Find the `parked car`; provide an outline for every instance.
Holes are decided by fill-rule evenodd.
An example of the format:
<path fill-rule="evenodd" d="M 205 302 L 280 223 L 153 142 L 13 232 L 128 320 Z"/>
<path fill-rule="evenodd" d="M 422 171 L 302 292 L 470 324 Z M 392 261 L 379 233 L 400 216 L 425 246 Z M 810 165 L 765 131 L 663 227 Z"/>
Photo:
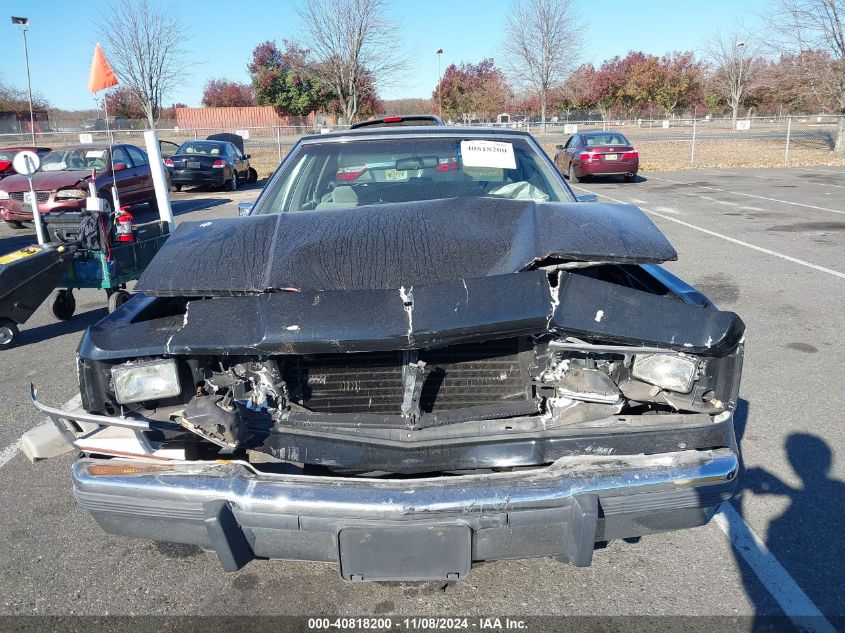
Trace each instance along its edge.
<path fill-rule="evenodd" d="M 0 148 L 0 179 L 15 174 L 13 163 L 14 156 L 21 151 L 34 151 L 41 159 L 49 152 L 51 148 L 39 147 L 27 147 L 14 147 Z"/>
<path fill-rule="evenodd" d="M 106 143 L 96 144 L 81 144 L 53 150 L 43 156 L 40 169 L 32 178 L 39 210 L 43 214 L 59 211 L 77 211 L 83 208 L 88 194 L 88 183 L 94 178 L 98 196 L 104 199 L 108 208 L 113 207 L 111 189 L 116 181 L 121 204 L 149 203 L 152 208 L 157 208 L 151 173 L 147 153 L 134 145 L 118 144 L 111 147 Z M 21 228 L 23 222 L 32 222 L 32 211 L 29 205 L 30 187 L 26 176 L 14 175 L 0 180 L 0 218 L 14 228 Z"/>
<path fill-rule="evenodd" d="M 257 181 L 257 171 L 249 165 L 250 155 L 243 152 L 243 140 L 240 136 L 231 134 L 212 135 L 207 140 L 190 140 L 181 144 L 174 154 L 165 160 L 165 164 L 169 170 L 173 188 L 179 192 L 183 186 L 221 186 L 230 191 L 236 190 L 241 182 L 253 183 Z"/>
<path fill-rule="evenodd" d="M 139 280 L 135 297 L 85 332 L 77 357 L 82 409 L 61 410 L 32 399 L 82 454 L 71 468 L 75 498 L 108 533 L 191 544 L 215 551 L 225 570 L 236 570 L 255 557 L 334 562 L 345 580 L 461 580 L 479 560 L 549 557 L 582 566 L 591 564 L 595 543 L 705 524 L 736 488 L 740 459 L 733 426 L 743 355 L 744 322 L 660 266 L 678 255 L 657 227 L 635 206 L 587 202 L 576 197 L 533 136 L 511 129 L 401 126 L 332 133 L 301 139 L 286 157 L 246 216 L 180 223 Z M 344 166 L 358 166 L 356 179 Z"/>
<path fill-rule="evenodd" d="M 565 144 L 556 146 L 557 151 L 554 158 L 555 163 L 561 172 L 567 175 L 571 182 L 580 182 L 587 177 L 598 176 L 622 175 L 626 182 L 634 182 L 639 168 L 639 156 L 637 151 L 624 135 L 615 131 L 588 131 L 574 134 Z"/>
<path fill-rule="evenodd" d="M 83 122 L 82 129 L 86 131 L 100 131 L 126 129 L 129 127 L 129 120 L 124 117 L 118 116 L 113 117 L 88 119 Z"/>

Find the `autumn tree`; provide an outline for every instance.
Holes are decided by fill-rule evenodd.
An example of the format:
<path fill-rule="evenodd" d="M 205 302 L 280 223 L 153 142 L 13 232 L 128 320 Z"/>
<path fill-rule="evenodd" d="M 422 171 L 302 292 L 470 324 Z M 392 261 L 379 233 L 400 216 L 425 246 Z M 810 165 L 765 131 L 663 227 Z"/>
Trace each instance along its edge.
<path fill-rule="evenodd" d="M 383 103 L 379 98 L 372 75 L 368 72 L 364 72 L 359 78 L 358 92 L 359 96 L 357 115 L 359 119 L 370 118 L 380 113 L 385 112 L 385 107 Z M 335 95 L 330 95 L 324 109 L 329 112 L 338 116 L 344 116 L 344 103 Z"/>
<path fill-rule="evenodd" d="M 762 72 L 761 84 L 765 86 L 766 100 L 778 109 L 793 113 L 830 112 L 836 110 L 836 101 L 824 89 L 820 89 L 819 82 L 829 77 L 836 64 L 827 52 L 807 50 L 796 53 L 782 53 L 777 60 L 767 66 Z"/>
<path fill-rule="evenodd" d="M 623 60 L 617 56 L 603 62 L 601 66 L 593 72 L 589 79 L 587 94 L 589 101 L 593 103 L 595 108 L 599 110 L 603 120 L 608 120 L 611 108 L 619 103 L 621 95 L 625 88 L 627 82 Z"/>
<path fill-rule="evenodd" d="M 739 109 L 753 90 L 759 85 L 760 73 L 764 66 L 759 43 L 747 34 L 739 31 L 728 33 L 719 32 L 710 37 L 705 45 L 705 52 L 713 67 L 711 82 L 713 89 L 728 103 L 735 124 Z"/>
<path fill-rule="evenodd" d="M 592 64 L 583 64 L 576 69 L 564 83 L 560 90 L 562 94 L 561 101 L 573 110 L 588 111 L 596 107 L 596 92 L 594 89 L 595 76 L 597 71 Z"/>
<path fill-rule="evenodd" d="M 322 85 L 315 65 L 308 50 L 293 42 L 283 40 L 283 49 L 279 48 L 275 42 L 269 41 L 259 44 L 253 51 L 252 60 L 248 66 L 257 103 L 274 107 L 280 114 L 290 114 L 303 116 L 325 107 L 333 97 Z"/>
<path fill-rule="evenodd" d="M 701 91 L 703 70 L 701 62 L 696 61 L 694 55 L 690 50 L 685 52 L 671 52 L 661 56 L 659 70 L 659 79 L 656 83 L 656 88 L 653 98 L 654 102 L 663 109 L 665 115 L 668 119 L 677 109 L 686 107 L 699 97 Z"/>
<path fill-rule="evenodd" d="M 444 72 L 441 80 L 433 92 L 432 99 L 436 100 L 439 93 L 443 106 L 443 112 L 446 117 L 459 119 L 465 122 L 475 119 L 489 120 L 505 109 L 512 93 L 502 71 L 495 67 L 494 60 L 489 58 L 475 64 L 463 62 L 459 65 L 451 64 Z"/>
<path fill-rule="evenodd" d="M 578 58 L 573 54 L 580 48 L 580 25 L 574 0 L 513 0 L 506 22 L 504 50 L 509 74 L 513 80 L 525 83 L 537 92 L 540 100 L 541 122 L 545 125 L 549 93 L 563 82 L 575 67 Z"/>
<path fill-rule="evenodd" d="M 29 112 L 29 106 L 28 95 L 26 91 L 15 87 L 7 83 L 0 76 L 0 111 L 13 112 Z M 46 99 L 33 92 L 33 110 L 40 110 L 46 109 L 50 106 Z"/>
<path fill-rule="evenodd" d="M 315 69 L 323 84 L 342 103 L 342 116 L 348 124 L 355 120 L 366 95 L 360 91 L 369 83 L 362 78 L 367 74 L 371 76 L 373 87 L 388 84 L 397 77 L 404 67 L 402 51 L 403 42 L 399 26 L 390 18 L 391 0 L 303 0 L 298 10 L 308 45 L 316 60 Z"/>
<path fill-rule="evenodd" d="M 187 29 L 171 10 L 145 0 L 117 0 L 107 6 L 107 13 L 98 27 L 108 58 L 120 82 L 134 90 L 143 106 L 150 128 L 154 127 L 164 97 L 176 89 L 186 76 L 189 65 L 188 57 L 184 44 L 188 38 Z"/>
<path fill-rule="evenodd" d="M 627 55 L 619 61 L 614 70 L 622 84 L 617 90 L 617 103 L 625 108 L 626 115 L 631 119 L 634 115 L 635 111 L 654 101 L 663 76 L 659 58 L 653 55 L 648 55 L 640 51 L 630 51 Z"/>
<path fill-rule="evenodd" d="M 237 107 L 252 106 L 256 105 L 255 93 L 252 86 L 248 84 L 244 84 L 223 79 L 211 79 L 205 83 L 202 100 L 202 104 L 207 107 Z"/>
<path fill-rule="evenodd" d="M 105 108 L 109 116 L 120 117 L 128 119 L 142 119 L 146 118 L 146 110 L 136 90 L 130 86 L 122 85 L 118 86 L 105 94 Z"/>
<path fill-rule="evenodd" d="M 822 101 L 832 101 L 835 110 L 840 116 L 835 148 L 836 153 L 845 154 L 845 0 L 777 0 L 776 9 L 771 15 L 771 27 L 780 36 L 771 40 L 781 51 L 796 54 L 811 51 L 826 53 L 832 62 L 828 64 L 819 64 L 817 55 L 797 59 L 806 64 L 805 72 L 814 73 L 815 80 L 811 88 Z"/>
<path fill-rule="evenodd" d="M 435 100 L 423 98 L 401 98 L 390 100 L 384 100 L 382 104 L 385 113 L 399 115 L 422 114 L 430 114 L 435 111 Z"/>

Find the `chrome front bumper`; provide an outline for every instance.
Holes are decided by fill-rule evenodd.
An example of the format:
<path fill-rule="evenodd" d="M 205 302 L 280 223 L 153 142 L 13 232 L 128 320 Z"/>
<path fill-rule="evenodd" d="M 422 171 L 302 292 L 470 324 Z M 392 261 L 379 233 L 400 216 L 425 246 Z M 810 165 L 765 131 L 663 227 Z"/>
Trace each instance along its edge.
<path fill-rule="evenodd" d="M 72 472 L 76 500 L 109 532 L 150 539 L 190 543 L 216 552 L 226 570 L 234 570 L 256 557 L 338 562 L 342 577 L 350 580 L 453 579 L 467 574 L 473 561 L 550 556 L 578 565 L 590 565 L 595 542 L 703 524 L 735 488 L 739 457 L 731 448 L 701 451 L 691 450 L 652 455 L 564 457 L 544 468 L 501 473 L 396 480 L 261 474 L 243 462 L 154 462 L 81 458 L 73 465 Z M 372 562 L 373 552 L 389 552 L 398 539 L 407 558 L 400 566 L 389 557 Z M 447 562 L 438 563 L 435 551 L 442 544 L 450 553 Z M 372 542 L 385 544 L 371 551 Z"/>

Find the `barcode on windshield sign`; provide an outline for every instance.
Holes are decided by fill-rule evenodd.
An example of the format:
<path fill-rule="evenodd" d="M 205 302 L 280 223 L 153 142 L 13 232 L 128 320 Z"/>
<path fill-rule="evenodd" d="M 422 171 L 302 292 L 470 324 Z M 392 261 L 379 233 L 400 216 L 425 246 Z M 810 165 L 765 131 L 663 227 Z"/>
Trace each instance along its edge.
<path fill-rule="evenodd" d="M 470 141 L 461 141 L 461 152 L 463 165 L 469 167 L 484 167 L 510 169 L 517 168 L 512 143 L 480 140 L 472 140 Z"/>

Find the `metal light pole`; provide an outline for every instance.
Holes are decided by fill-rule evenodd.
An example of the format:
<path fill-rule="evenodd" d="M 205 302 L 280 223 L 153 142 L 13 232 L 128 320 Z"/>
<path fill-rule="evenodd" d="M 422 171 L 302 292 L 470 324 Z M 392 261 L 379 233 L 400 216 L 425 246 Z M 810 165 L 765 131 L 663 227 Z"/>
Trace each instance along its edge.
<path fill-rule="evenodd" d="M 438 59 L 438 116 L 442 116 L 442 108 L 441 85 L 442 81 L 441 70 L 441 57 L 443 53 L 443 49 L 439 48 L 436 52 Z"/>
<path fill-rule="evenodd" d="M 28 29 L 28 18 L 12 16 L 11 19 L 12 23 L 21 26 L 23 38 L 28 91 L 29 108 L 31 125 L 31 135 L 33 148 L 36 144 L 33 106 L 28 54 L 26 33 Z"/>

